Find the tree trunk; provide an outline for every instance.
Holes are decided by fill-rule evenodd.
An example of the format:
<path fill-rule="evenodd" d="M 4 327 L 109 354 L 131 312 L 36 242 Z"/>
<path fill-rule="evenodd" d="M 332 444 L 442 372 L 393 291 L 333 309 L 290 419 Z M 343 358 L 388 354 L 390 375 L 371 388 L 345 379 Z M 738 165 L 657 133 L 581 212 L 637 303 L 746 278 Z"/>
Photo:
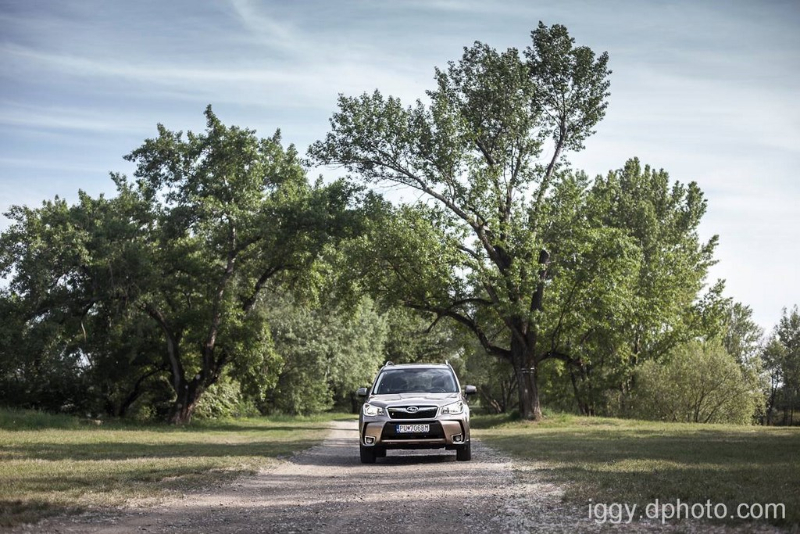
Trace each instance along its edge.
<path fill-rule="evenodd" d="M 542 416 L 537 379 L 538 373 L 534 346 L 524 344 L 514 336 L 511 343 L 511 351 L 517 380 L 519 397 L 519 410 L 521 418 L 527 420 L 540 421 Z"/>
<path fill-rule="evenodd" d="M 590 415 L 589 410 L 590 412 L 588 403 L 584 402 L 580 393 L 580 389 L 578 385 L 578 380 L 576 376 L 576 372 L 573 365 L 569 365 L 569 368 L 571 383 L 573 387 L 574 397 L 576 401 L 578 408 L 580 414 L 586 416 Z"/>
<path fill-rule="evenodd" d="M 199 386 L 199 380 L 195 379 L 190 382 L 183 380 L 180 381 L 177 397 L 174 402 L 171 413 L 168 420 L 170 424 L 180 425 L 189 424 L 203 390 Z"/>

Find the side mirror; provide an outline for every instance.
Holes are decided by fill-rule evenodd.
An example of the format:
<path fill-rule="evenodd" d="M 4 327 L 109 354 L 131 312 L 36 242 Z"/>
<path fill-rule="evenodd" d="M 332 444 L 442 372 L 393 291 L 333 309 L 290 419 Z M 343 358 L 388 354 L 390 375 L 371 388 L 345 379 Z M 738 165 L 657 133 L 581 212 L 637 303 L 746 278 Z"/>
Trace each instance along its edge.
<path fill-rule="evenodd" d="M 368 389 L 365 387 L 361 387 L 357 389 L 356 394 L 359 397 L 366 397 L 367 395 Z"/>
<path fill-rule="evenodd" d="M 469 395 L 473 395 L 477 393 L 477 389 L 476 386 L 471 385 L 467 385 L 466 387 L 465 385 L 464 393 L 469 396 Z"/>

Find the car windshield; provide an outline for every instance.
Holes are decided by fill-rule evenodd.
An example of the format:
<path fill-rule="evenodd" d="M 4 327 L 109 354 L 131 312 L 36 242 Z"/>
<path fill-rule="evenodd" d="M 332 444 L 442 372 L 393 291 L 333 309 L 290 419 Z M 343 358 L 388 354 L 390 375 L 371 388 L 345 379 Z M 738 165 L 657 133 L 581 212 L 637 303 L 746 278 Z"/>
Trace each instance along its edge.
<path fill-rule="evenodd" d="M 401 369 L 385 369 L 378 378 L 374 390 L 374 394 L 391 394 L 416 392 L 433 393 L 454 393 L 458 391 L 452 372 L 448 369 L 440 368 L 405 368 Z"/>

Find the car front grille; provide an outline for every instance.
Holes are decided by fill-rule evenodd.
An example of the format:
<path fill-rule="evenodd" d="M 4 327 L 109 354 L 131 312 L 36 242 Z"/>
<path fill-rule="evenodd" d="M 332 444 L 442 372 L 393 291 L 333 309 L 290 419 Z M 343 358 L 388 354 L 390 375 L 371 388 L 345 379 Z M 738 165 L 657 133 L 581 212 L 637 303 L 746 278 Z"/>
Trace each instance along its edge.
<path fill-rule="evenodd" d="M 437 411 L 437 406 L 403 406 L 401 407 L 392 407 L 388 408 L 389 417 L 393 419 L 430 419 L 435 418 Z M 416 411 L 412 410 L 417 407 Z"/>

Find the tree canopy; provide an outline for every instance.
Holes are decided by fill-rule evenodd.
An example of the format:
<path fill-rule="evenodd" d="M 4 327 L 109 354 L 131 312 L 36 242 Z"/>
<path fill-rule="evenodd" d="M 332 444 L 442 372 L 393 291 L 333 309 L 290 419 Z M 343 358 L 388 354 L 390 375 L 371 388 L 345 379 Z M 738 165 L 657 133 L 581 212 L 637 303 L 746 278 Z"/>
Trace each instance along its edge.
<path fill-rule="evenodd" d="M 395 208 L 396 224 L 378 224 L 370 248 L 360 254 L 381 260 L 371 286 L 401 304 L 454 320 L 473 333 L 488 353 L 509 361 L 515 370 L 522 416 L 535 419 L 541 417 L 537 380 L 543 360 L 560 359 L 584 376 L 604 358 L 629 359 L 654 343 L 666 319 L 672 331 L 699 292 L 716 241 L 701 245 L 695 233 L 706 204 L 697 185 L 670 184 L 666 172 L 642 168 L 637 159 L 591 185 L 587 177 L 568 168 L 567 153 L 580 150 L 606 112 L 609 83 L 608 56 L 577 45 L 563 26 L 538 24 L 528 49 L 499 51 L 479 42 L 464 50 L 462 58 L 435 72 L 436 87 L 427 92 L 428 102 L 407 107 L 377 91 L 357 97 L 341 96 L 327 136 L 308 150 L 315 163 L 342 165 L 367 183 L 384 182 L 400 184 L 424 193 L 420 203 Z"/>
<path fill-rule="evenodd" d="M 95 355 L 136 363 L 141 353 L 129 345 L 121 354 L 109 347 L 98 351 L 99 344 L 114 343 L 111 337 L 147 320 L 147 339 L 153 340 L 157 328 L 163 358 L 138 362 L 138 374 L 143 377 L 165 368 L 175 396 L 170 417 L 175 423 L 188 421 L 202 393 L 219 380 L 228 365 L 250 388 L 264 387 L 272 354 L 269 328 L 257 304 L 266 284 L 308 276 L 322 249 L 343 230 L 354 190 L 341 182 L 310 186 L 293 146 L 283 149 L 279 132 L 263 140 L 250 130 L 224 126 L 208 107 L 206 132 L 184 134 L 158 126 L 158 135 L 125 157 L 136 165 L 133 181 L 120 174 L 111 175 L 117 187 L 117 197 L 93 199 L 82 193 L 79 205 L 69 206 L 61 200 L 45 203 L 41 209 L 13 208 L 10 215 L 15 224 L 2 237 L 2 273 L 12 275 L 11 288 L 25 306 L 32 329 L 40 323 L 68 329 L 68 320 L 78 324 L 70 331 L 88 365 L 97 366 Z"/>
<path fill-rule="evenodd" d="M 183 424 L 198 408 L 204 417 L 244 411 L 303 413 L 356 405 L 352 389 L 367 384 L 382 362 L 448 361 L 479 388 L 482 407 L 501 413 L 518 407 L 523 418 L 540 419 L 542 403 L 587 414 L 616 414 L 696 421 L 743 420 L 761 403 L 749 397 L 763 369 L 768 375 L 767 423 L 782 409 L 784 422 L 791 422 L 797 402 L 796 310 L 786 314 L 765 347 L 749 307 L 724 296 L 724 281 L 707 282 L 718 238 L 701 241 L 698 230 L 708 204 L 697 182 L 680 182 L 634 157 L 596 178 L 570 166 L 570 155 L 583 148 L 607 112 L 611 74 L 608 55 L 577 44 L 564 26 L 538 24 L 526 49 L 497 50 L 479 41 L 464 49 L 461 58 L 434 72 L 434 84 L 424 97 L 409 106 L 379 91 L 340 98 L 327 135 L 309 147 L 307 161 L 277 133 L 264 139 L 251 130 L 223 124 L 208 106 L 205 131 L 184 133 L 158 126 L 157 134 L 125 157 L 135 168 L 132 177 L 112 173 L 116 195 L 94 197 L 82 192 L 72 205 L 58 197 L 35 208 L 16 206 L 10 209 L 11 226 L 0 235 L 0 274 L 8 283 L 0 294 L 0 403 L 119 416 L 145 412 Z M 337 180 L 309 182 L 306 164 L 343 166 L 350 174 Z M 412 191 L 416 201 L 393 203 L 367 188 L 380 183 Z M 708 407 L 724 390 L 740 391 L 749 401 Z M 705 392 L 689 414 L 685 409 L 698 391 Z M 665 394 L 670 390 L 670 408 L 651 396 Z"/>

